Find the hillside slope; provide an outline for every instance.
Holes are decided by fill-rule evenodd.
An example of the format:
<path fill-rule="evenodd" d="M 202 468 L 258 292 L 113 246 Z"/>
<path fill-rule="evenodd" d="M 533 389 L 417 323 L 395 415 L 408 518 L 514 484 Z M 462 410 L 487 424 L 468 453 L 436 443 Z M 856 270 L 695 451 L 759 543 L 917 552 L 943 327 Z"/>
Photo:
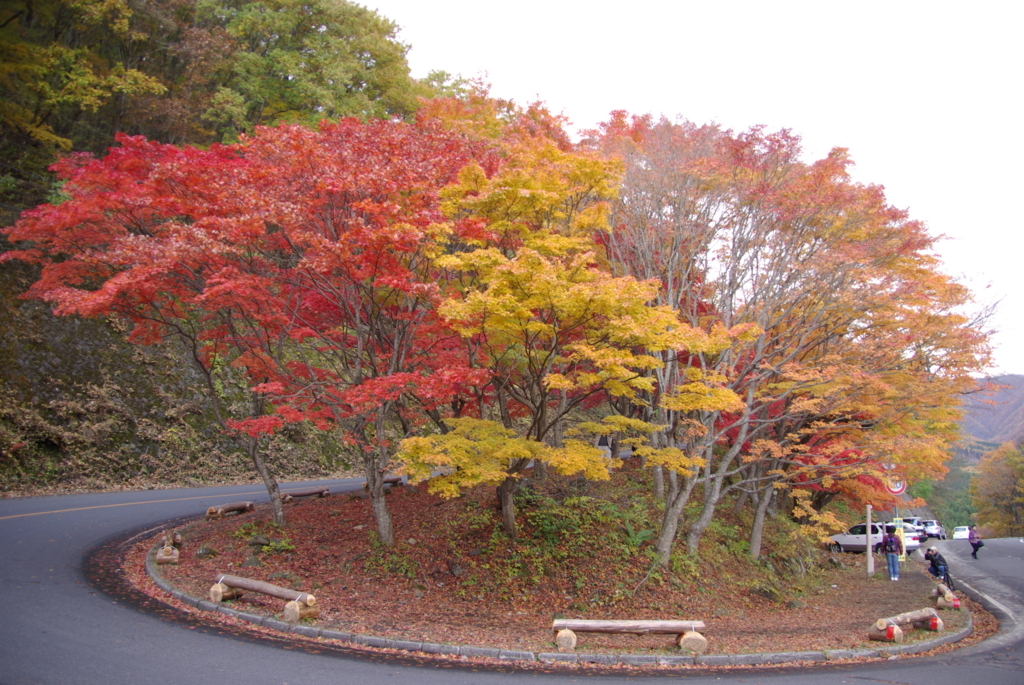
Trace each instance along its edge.
<path fill-rule="evenodd" d="M 1024 435 L 1024 375 L 1007 375 L 988 379 L 1001 388 L 991 393 L 980 393 L 970 396 L 965 404 L 966 412 L 962 425 L 964 431 L 977 441 L 998 445 L 1004 442 L 1018 442 Z"/>

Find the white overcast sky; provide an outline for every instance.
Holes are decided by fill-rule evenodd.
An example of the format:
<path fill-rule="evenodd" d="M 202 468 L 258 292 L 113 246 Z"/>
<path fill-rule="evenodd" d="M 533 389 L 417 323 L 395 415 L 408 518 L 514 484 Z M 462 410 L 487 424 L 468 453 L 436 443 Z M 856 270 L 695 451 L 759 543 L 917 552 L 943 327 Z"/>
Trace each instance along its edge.
<path fill-rule="evenodd" d="M 1022 247 L 1024 243 L 1024 144 L 1023 139 L 1024 3 L 1008 0 L 971 3 L 904 1 L 693 0 L 612 2 L 567 0 L 361 0 L 397 24 L 416 78 L 437 69 L 468 77 L 484 76 L 494 96 L 526 103 L 540 99 L 579 128 L 589 128 L 617 109 L 718 124 L 737 131 L 761 124 L 772 130 L 786 127 L 802 138 L 806 162 L 819 158 L 836 146 L 850 149 L 856 181 L 884 185 L 889 202 L 925 222 L 933 234 L 949 236 L 937 248 L 950 274 L 972 287 L 980 304 L 1002 301 L 993 320 L 997 359 L 991 373 L 1024 373 L 1024 300 Z"/>

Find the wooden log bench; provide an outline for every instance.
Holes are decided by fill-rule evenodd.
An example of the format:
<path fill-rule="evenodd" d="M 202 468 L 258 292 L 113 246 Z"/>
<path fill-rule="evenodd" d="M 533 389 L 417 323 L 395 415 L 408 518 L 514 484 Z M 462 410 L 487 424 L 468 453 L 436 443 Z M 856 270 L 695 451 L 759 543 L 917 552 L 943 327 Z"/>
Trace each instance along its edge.
<path fill-rule="evenodd" d="M 936 608 L 960 609 L 960 599 L 956 597 L 954 593 L 943 584 L 939 583 L 932 591 L 931 595 L 935 600 Z"/>
<path fill-rule="evenodd" d="M 585 632 L 641 634 L 672 634 L 677 636 L 676 643 L 681 651 L 702 655 L 707 650 L 707 640 L 699 631 L 705 630 L 705 625 L 702 621 L 688 620 L 597 620 L 575 619 L 554 619 L 552 628 L 556 633 L 555 640 L 560 651 L 570 652 L 575 649 L 577 643 L 576 632 Z"/>
<path fill-rule="evenodd" d="M 395 486 L 404 486 L 405 484 L 402 476 L 395 475 L 383 476 L 383 483 L 386 487 L 388 485 Z M 362 486 L 363 490 L 368 490 L 369 486 L 369 482 L 364 482 Z"/>
<path fill-rule="evenodd" d="M 934 608 L 925 608 L 919 610 L 908 612 L 891 617 L 878 619 L 869 629 L 868 636 L 871 640 L 895 642 L 899 643 L 903 642 L 905 629 L 908 625 L 916 628 L 940 632 L 944 630 L 944 623 Z"/>
<path fill-rule="evenodd" d="M 315 487 L 311 488 L 288 491 L 281 494 L 283 503 L 291 503 L 295 498 L 316 497 L 322 498 L 330 496 L 330 491 L 328 487 Z"/>
<path fill-rule="evenodd" d="M 219 603 L 227 599 L 234 599 L 240 597 L 243 590 L 251 591 L 281 599 L 286 600 L 282 620 L 293 623 L 304 618 L 317 618 L 319 614 L 319 607 L 316 602 L 314 595 L 285 588 L 266 582 L 225 574 L 220 574 L 209 592 L 210 602 Z"/>
<path fill-rule="evenodd" d="M 250 501 L 243 501 L 217 506 L 208 507 L 205 518 L 209 520 L 215 520 L 223 518 L 228 513 L 236 512 L 239 514 L 253 511 L 255 507 L 254 503 Z"/>

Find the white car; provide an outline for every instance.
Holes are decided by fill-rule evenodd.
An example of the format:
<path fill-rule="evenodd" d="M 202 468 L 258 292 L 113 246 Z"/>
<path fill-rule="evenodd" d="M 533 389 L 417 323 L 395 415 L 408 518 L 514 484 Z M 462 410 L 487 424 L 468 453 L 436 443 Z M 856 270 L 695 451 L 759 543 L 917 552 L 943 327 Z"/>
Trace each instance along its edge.
<path fill-rule="evenodd" d="M 954 528 L 953 532 L 952 539 L 969 539 L 969 526 L 959 526 Z"/>
<path fill-rule="evenodd" d="M 835 552 L 864 552 L 866 548 L 866 524 L 857 524 L 844 533 L 837 534 L 830 537 L 829 550 Z M 906 554 L 911 554 L 920 547 L 920 542 L 916 532 L 911 530 L 906 530 L 904 536 L 904 546 Z M 885 524 L 873 524 L 871 535 L 871 548 L 878 553 L 885 531 Z"/>
<path fill-rule="evenodd" d="M 903 541 L 905 553 L 909 555 L 920 548 L 921 540 L 927 539 L 923 532 L 913 525 L 903 524 Z M 899 528 L 901 524 L 893 524 Z M 879 551 L 876 547 L 876 552 Z"/>
<path fill-rule="evenodd" d="M 919 537 L 927 538 L 925 527 L 926 522 L 919 517 L 907 517 L 902 519 L 905 530 L 912 529 L 920 533 Z"/>
<path fill-rule="evenodd" d="M 934 537 L 940 539 L 946 539 L 947 535 L 946 530 L 937 520 L 923 520 L 925 535 L 929 538 Z"/>
<path fill-rule="evenodd" d="M 864 552 L 867 547 L 865 531 L 867 526 L 862 523 L 851 527 L 847 532 L 830 536 L 829 549 L 834 552 Z M 879 524 L 872 524 L 871 539 L 871 546 L 874 547 L 880 544 L 884 534 L 884 528 Z"/>

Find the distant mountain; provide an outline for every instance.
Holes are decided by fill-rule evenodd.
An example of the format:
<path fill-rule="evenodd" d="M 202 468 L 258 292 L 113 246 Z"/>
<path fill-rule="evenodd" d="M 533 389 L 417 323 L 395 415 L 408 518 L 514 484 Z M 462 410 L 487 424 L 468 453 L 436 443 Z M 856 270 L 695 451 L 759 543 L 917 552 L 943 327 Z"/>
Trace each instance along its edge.
<path fill-rule="evenodd" d="M 1024 375 L 1006 375 L 988 379 L 992 385 L 1000 387 L 992 393 L 980 392 L 970 395 L 965 403 L 965 416 L 961 423 L 962 430 L 973 439 L 966 442 L 975 444 L 985 452 L 1005 442 L 1019 443 L 1024 436 Z M 968 447 L 968 451 L 975 451 Z"/>

